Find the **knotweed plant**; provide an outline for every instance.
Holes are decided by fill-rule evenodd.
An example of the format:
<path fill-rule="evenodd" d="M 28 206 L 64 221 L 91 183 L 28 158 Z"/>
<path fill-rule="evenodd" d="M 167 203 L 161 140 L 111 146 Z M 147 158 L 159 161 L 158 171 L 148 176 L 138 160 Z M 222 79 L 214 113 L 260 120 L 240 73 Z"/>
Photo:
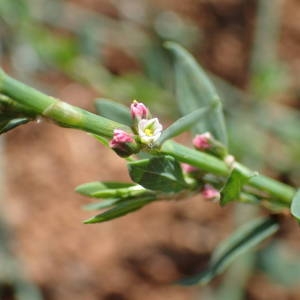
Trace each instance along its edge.
<path fill-rule="evenodd" d="M 191 195 L 199 195 L 222 206 L 234 201 L 264 206 L 276 212 L 290 210 L 292 215 L 298 220 L 300 216 L 300 192 L 293 187 L 259 174 L 236 161 L 233 153 L 228 153 L 227 136 L 221 102 L 214 87 L 198 64 L 188 52 L 175 43 L 167 43 L 166 47 L 173 53 L 175 69 L 175 84 L 177 103 L 183 116 L 164 129 L 159 116 L 152 116 L 150 109 L 141 102 L 134 100 L 129 108 L 109 100 L 98 100 L 98 106 L 106 106 L 104 115 L 97 115 L 48 96 L 10 77 L 0 69 L 0 127 L 2 133 L 40 117 L 52 120 L 59 126 L 79 129 L 89 133 L 124 159 L 132 182 L 92 182 L 83 184 L 77 187 L 77 192 L 92 198 L 102 199 L 92 204 L 92 208 L 101 212 L 83 222 L 87 224 L 105 222 L 125 215 L 160 200 L 184 199 Z M 242 227 L 216 249 L 205 271 L 195 276 L 180 281 L 187 284 L 205 283 L 224 270 L 234 257 L 253 247 L 277 231 L 279 226 L 276 217 L 272 216 L 257 219 Z M 186 131 L 190 131 L 194 134 L 189 147 L 176 142 L 171 139 Z"/>

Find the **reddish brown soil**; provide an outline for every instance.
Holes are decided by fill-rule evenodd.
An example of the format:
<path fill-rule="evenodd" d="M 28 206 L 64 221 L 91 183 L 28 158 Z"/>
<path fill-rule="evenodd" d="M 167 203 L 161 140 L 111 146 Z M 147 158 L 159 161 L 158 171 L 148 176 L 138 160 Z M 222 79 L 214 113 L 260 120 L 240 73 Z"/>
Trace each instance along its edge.
<path fill-rule="evenodd" d="M 209 253 L 222 237 L 229 233 L 230 225 L 227 210 L 221 209 L 216 204 L 205 202 L 199 197 L 182 202 L 163 202 L 154 204 L 136 213 L 117 220 L 97 225 L 84 225 L 80 222 L 91 214 L 81 210 L 80 206 L 89 201 L 73 192 L 75 186 L 83 182 L 97 180 L 128 180 L 124 162 L 89 136 L 77 131 L 60 129 L 51 124 L 43 123 L 30 125 L 7 135 L 7 178 L 8 184 L 6 209 L 16 240 L 14 249 L 22 261 L 29 277 L 43 287 L 51 299 L 190 299 L 197 292 L 197 288 L 185 288 L 169 285 L 171 281 L 176 279 L 181 275 L 188 274 L 200 269 L 206 263 Z M 124 295 L 120 298 L 111 295 Z M 223 222 L 214 222 L 217 218 Z"/>

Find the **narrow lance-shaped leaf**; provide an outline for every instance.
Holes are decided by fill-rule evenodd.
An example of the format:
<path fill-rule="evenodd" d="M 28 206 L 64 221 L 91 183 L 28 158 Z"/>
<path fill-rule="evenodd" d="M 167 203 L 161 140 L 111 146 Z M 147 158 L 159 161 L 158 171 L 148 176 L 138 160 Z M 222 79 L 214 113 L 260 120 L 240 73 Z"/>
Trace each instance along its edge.
<path fill-rule="evenodd" d="M 203 117 L 209 112 L 212 107 L 210 108 L 201 108 L 182 117 L 177 120 L 162 132 L 162 134 L 157 143 L 161 144 L 165 141 L 179 135 L 180 134 L 188 130 Z"/>
<path fill-rule="evenodd" d="M 131 183 L 109 182 L 92 182 L 86 183 L 81 185 L 76 188 L 76 192 L 88 196 L 98 198 L 122 198 L 130 196 L 135 196 L 142 193 L 147 192 L 143 187 Z"/>
<path fill-rule="evenodd" d="M 187 188 L 187 184 L 184 179 L 181 168 L 178 162 L 173 157 L 169 156 L 158 156 L 150 159 L 146 159 L 128 163 L 128 167 L 130 176 L 133 181 L 150 190 L 159 191 L 168 193 L 173 192 L 178 192 L 183 189 Z"/>
<path fill-rule="evenodd" d="M 249 174 L 249 172 L 245 173 L 242 169 L 238 168 L 234 168 L 228 178 L 224 186 L 221 191 L 221 197 L 220 201 L 221 205 L 224 205 L 232 201 L 238 200 L 242 191 L 243 187 L 251 177 L 255 176 L 255 174 Z"/>
<path fill-rule="evenodd" d="M 295 217 L 298 222 L 300 222 L 300 189 L 298 189 L 292 200 L 291 207 L 291 214 Z"/>
<path fill-rule="evenodd" d="M 261 242 L 273 234 L 277 231 L 279 227 L 277 221 L 272 218 L 261 218 L 250 222 L 244 225 L 238 229 L 226 240 L 217 248 L 213 254 L 209 264 L 208 268 L 202 272 L 194 276 L 178 281 L 178 283 L 183 285 L 204 284 L 208 283 L 212 279 L 217 275 L 223 272 L 235 259 L 235 258 L 258 245 Z"/>
<path fill-rule="evenodd" d="M 109 140 L 107 138 L 94 134 L 89 134 L 92 136 L 98 141 L 106 147 L 109 147 Z"/>
<path fill-rule="evenodd" d="M 132 124 L 132 122 L 129 108 L 119 103 L 106 99 L 97 99 L 95 102 L 97 113 L 102 116 L 117 122 L 121 123 L 130 127 Z"/>
<path fill-rule="evenodd" d="M 0 130 L 0 134 L 2 134 L 11 130 L 21 125 L 28 123 L 31 120 L 27 118 L 16 118 L 11 120 L 6 123 L 1 124 Z"/>
<path fill-rule="evenodd" d="M 117 198 L 110 198 L 96 202 L 90 203 L 83 206 L 83 209 L 87 211 L 98 210 L 100 210 L 106 208 L 111 207 L 118 203 L 118 202 L 122 200 L 123 199 Z"/>
<path fill-rule="evenodd" d="M 122 216 L 139 209 L 155 200 L 154 196 L 145 196 L 147 197 L 142 197 L 138 199 L 132 199 L 124 201 L 123 201 L 118 204 L 113 208 L 104 212 L 104 213 L 97 215 L 89 219 L 84 221 L 85 224 L 89 224 L 103 222 L 111 220 Z"/>
<path fill-rule="evenodd" d="M 175 56 L 175 60 L 174 64 L 175 68 L 175 76 L 176 96 L 179 108 L 182 114 L 186 115 L 200 108 L 209 107 L 215 105 L 213 109 L 207 114 L 205 119 L 199 119 L 199 122 L 194 125 L 193 130 L 194 133 L 211 132 L 215 138 L 227 146 L 227 135 L 221 102 L 215 88 L 203 70 L 192 56 L 192 55 L 179 45 L 173 42 L 167 42 L 166 46 Z M 218 102 L 218 106 L 214 104 Z"/>
<path fill-rule="evenodd" d="M 95 194 L 100 193 L 103 191 L 110 190 L 126 188 L 134 186 L 134 184 L 132 183 L 117 182 L 113 182 L 109 181 L 110 182 L 104 181 L 105 182 L 98 181 L 94 181 L 92 182 L 84 183 L 78 186 L 75 190 L 76 192 L 86 196 L 94 197 Z"/>
<path fill-rule="evenodd" d="M 287 288 L 291 288 L 299 286 L 300 270 L 300 258 L 299 251 L 297 251 L 296 247 L 290 247 L 285 241 L 281 240 L 273 240 L 268 246 L 260 252 L 257 260 L 257 264 L 260 270 L 269 277 L 272 281 L 284 286 Z"/>

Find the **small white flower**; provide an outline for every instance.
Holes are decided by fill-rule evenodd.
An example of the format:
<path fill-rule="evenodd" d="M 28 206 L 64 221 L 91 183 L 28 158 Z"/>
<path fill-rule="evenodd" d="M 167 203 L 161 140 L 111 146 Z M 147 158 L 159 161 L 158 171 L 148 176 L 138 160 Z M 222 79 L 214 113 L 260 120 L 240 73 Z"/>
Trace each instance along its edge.
<path fill-rule="evenodd" d="M 159 121 L 158 118 L 148 119 L 141 119 L 138 124 L 138 132 L 141 142 L 145 144 L 150 145 L 156 142 L 159 138 L 162 132 L 163 127 L 162 126 Z"/>

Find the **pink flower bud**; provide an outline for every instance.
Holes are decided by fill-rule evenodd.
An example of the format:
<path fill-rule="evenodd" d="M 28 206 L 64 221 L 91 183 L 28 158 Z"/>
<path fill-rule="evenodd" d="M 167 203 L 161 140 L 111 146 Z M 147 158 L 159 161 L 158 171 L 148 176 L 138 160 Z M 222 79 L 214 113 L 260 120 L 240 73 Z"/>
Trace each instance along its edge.
<path fill-rule="evenodd" d="M 220 192 L 217 190 L 212 186 L 208 184 L 205 184 L 203 189 L 201 193 L 202 197 L 207 200 L 219 200 L 220 198 Z"/>
<path fill-rule="evenodd" d="M 149 116 L 149 111 L 147 107 L 142 103 L 138 102 L 135 99 L 131 105 L 131 117 L 134 119 L 139 119 L 137 120 L 148 118 Z"/>
<path fill-rule="evenodd" d="M 191 173 L 199 170 L 198 169 L 198 168 L 195 167 L 185 163 L 183 163 L 181 164 L 182 170 L 186 173 Z"/>
<path fill-rule="evenodd" d="M 196 149 L 201 150 L 209 149 L 212 145 L 211 146 L 211 141 L 212 137 L 210 133 L 208 132 L 198 135 L 196 135 L 193 140 L 193 144 Z"/>
<path fill-rule="evenodd" d="M 122 148 L 122 147 L 125 143 L 129 143 L 134 141 L 134 140 L 130 134 L 120 129 L 115 129 L 114 131 L 113 138 L 110 142 L 109 144 L 111 148 Z"/>

